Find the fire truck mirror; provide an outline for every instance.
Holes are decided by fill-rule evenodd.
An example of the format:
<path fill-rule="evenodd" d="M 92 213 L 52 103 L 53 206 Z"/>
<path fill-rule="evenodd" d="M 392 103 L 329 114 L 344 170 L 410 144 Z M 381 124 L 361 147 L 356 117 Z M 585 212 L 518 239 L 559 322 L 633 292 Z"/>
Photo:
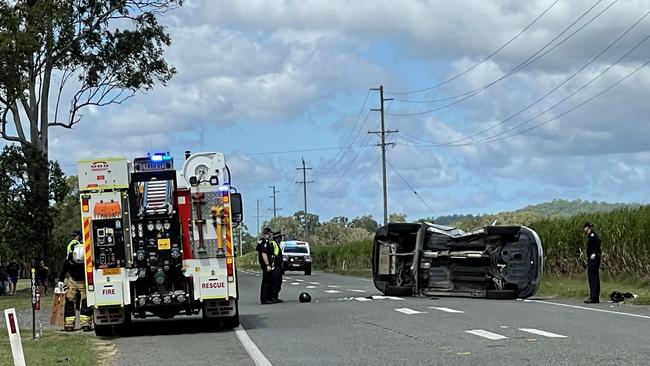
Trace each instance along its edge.
<path fill-rule="evenodd" d="M 243 207 L 242 198 L 240 193 L 231 193 L 231 198 L 230 196 L 231 204 L 232 220 L 236 223 L 241 223 L 243 220 Z"/>

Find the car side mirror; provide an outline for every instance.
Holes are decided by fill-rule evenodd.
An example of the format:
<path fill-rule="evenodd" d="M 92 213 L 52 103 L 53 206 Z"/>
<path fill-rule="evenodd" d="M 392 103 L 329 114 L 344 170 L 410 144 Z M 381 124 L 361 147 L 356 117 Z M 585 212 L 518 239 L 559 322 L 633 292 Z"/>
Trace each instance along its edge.
<path fill-rule="evenodd" d="M 234 223 L 238 224 L 243 221 L 243 207 L 242 198 L 240 193 L 232 193 L 230 198 L 231 202 L 231 207 L 232 219 Z"/>

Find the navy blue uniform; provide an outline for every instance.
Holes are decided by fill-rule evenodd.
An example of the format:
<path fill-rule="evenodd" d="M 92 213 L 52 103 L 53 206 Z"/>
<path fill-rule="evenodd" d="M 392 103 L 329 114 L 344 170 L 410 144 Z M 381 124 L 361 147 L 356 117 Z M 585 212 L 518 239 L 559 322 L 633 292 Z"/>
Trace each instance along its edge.
<path fill-rule="evenodd" d="M 587 271 L 590 294 L 589 300 L 592 302 L 599 302 L 600 289 L 599 270 L 601 262 L 601 241 L 598 235 L 592 230 L 588 236 L 586 252 L 587 252 Z M 596 255 L 594 259 L 591 259 L 592 255 Z"/>
<path fill-rule="evenodd" d="M 273 246 L 269 240 L 263 237 L 258 241 L 256 251 L 257 249 L 260 267 L 262 271 L 262 279 L 260 291 L 260 303 L 265 304 L 272 303 L 273 293 L 273 278 L 272 274 L 269 270 L 273 265 Z M 262 258 L 262 253 L 266 253 L 270 267 L 267 267 Z"/>

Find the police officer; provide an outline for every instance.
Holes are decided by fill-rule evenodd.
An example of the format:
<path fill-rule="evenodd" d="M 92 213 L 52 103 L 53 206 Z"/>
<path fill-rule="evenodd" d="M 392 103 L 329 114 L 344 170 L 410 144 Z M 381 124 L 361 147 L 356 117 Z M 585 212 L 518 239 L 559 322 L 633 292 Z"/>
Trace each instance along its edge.
<path fill-rule="evenodd" d="M 273 304 L 272 297 L 273 299 L 273 280 L 272 276 L 273 266 L 273 246 L 271 242 L 272 234 L 272 230 L 269 228 L 265 228 L 261 237 L 258 241 L 256 250 L 258 253 L 258 258 L 261 270 L 262 270 L 262 279 L 260 291 L 260 301 L 262 305 Z"/>
<path fill-rule="evenodd" d="M 272 274 L 273 288 L 272 297 L 271 301 L 275 303 L 283 302 L 283 300 L 279 299 L 279 293 L 281 289 L 283 273 L 283 259 L 282 255 L 278 241 L 281 241 L 281 237 L 282 237 L 280 233 L 274 233 L 271 242 L 273 249 L 273 269 Z"/>
<path fill-rule="evenodd" d="M 599 269 L 601 262 L 601 240 L 593 228 L 593 224 L 590 222 L 586 222 L 583 227 L 584 232 L 587 237 L 587 246 L 586 250 L 587 256 L 587 271 L 590 294 L 589 298 L 583 302 L 585 303 L 599 303 L 600 288 Z"/>
<path fill-rule="evenodd" d="M 76 311 L 75 306 L 78 295 L 81 299 L 80 304 L 80 314 L 79 318 L 81 327 L 84 331 L 90 331 L 92 328 L 92 309 L 87 306 L 86 298 L 85 279 L 84 252 L 84 248 L 79 241 L 81 236 L 79 232 L 73 233 L 73 239 L 68 246 L 66 258 L 61 272 L 59 276 L 58 288 L 63 291 L 66 275 L 69 275 L 67 282 L 68 286 L 65 297 L 66 299 L 64 307 L 64 330 L 68 332 L 74 331 L 76 319 Z"/>

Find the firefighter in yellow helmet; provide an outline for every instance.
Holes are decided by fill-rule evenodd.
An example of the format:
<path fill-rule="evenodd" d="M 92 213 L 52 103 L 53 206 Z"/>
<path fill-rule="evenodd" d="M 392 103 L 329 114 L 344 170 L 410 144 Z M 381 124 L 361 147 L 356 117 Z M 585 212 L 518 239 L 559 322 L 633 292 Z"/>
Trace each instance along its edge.
<path fill-rule="evenodd" d="M 81 237 L 81 233 L 77 231 L 73 233 L 73 237 L 67 248 L 67 253 L 63 268 L 59 276 L 58 288 L 63 289 L 66 275 L 69 275 L 67 282 L 68 288 L 66 292 L 66 301 L 64 307 L 64 315 L 65 319 L 64 328 L 65 331 L 74 331 L 76 319 L 76 305 L 77 296 L 81 298 L 80 305 L 80 314 L 79 318 L 81 327 L 84 331 L 90 331 L 92 328 L 92 309 L 87 306 L 86 297 L 85 281 L 84 248 L 80 241 Z"/>

